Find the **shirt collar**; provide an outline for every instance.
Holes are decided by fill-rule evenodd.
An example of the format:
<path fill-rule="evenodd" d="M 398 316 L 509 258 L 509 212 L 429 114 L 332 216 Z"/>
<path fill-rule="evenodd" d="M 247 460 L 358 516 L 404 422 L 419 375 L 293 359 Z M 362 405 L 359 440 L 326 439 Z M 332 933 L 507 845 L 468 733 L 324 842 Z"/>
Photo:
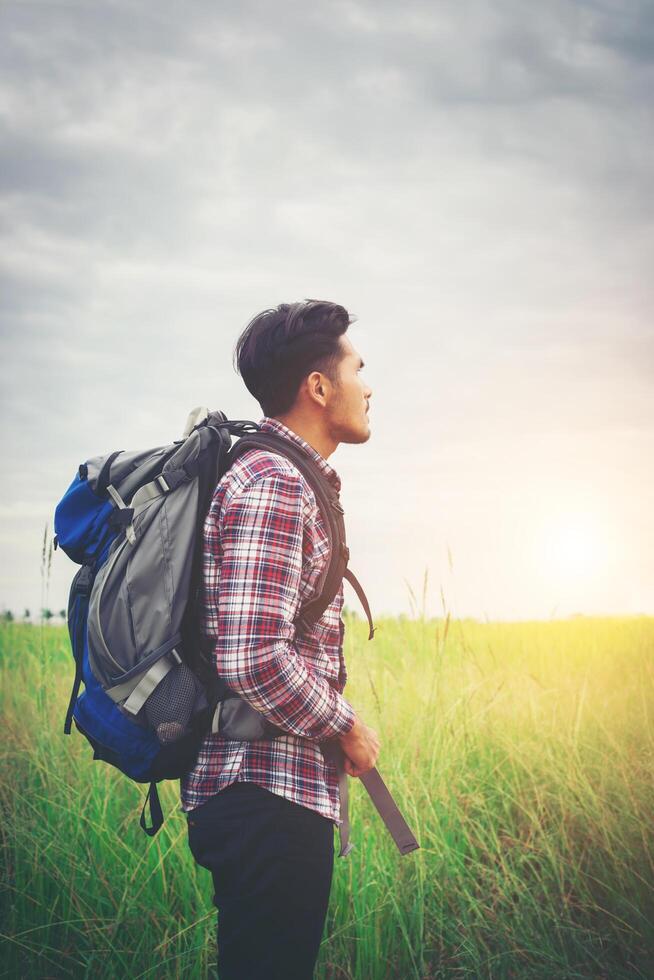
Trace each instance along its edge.
<path fill-rule="evenodd" d="M 341 487 L 341 480 L 337 473 L 325 458 L 296 433 L 277 419 L 270 417 L 264 416 L 259 423 L 262 431 L 274 432 L 301 447 L 315 462 L 323 474 L 339 493 Z"/>

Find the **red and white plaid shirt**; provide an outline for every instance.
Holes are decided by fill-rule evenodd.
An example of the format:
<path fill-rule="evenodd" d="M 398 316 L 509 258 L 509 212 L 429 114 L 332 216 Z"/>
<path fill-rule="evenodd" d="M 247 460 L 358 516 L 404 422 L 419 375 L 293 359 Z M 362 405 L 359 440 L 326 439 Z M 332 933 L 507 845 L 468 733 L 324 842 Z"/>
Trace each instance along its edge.
<path fill-rule="evenodd" d="M 339 823 L 338 777 L 334 763 L 325 759 L 318 743 L 350 730 L 354 722 L 354 711 L 342 695 L 347 676 L 343 653 L 343 585 L 318 622 L 302 631 L 293 624 L 301 604 L 312 598 L 329 555 L 328 536 L 311 486 L 288 459 L 254 448 L 240 456 L 218 484 L 204 526 L 204 546 L 202 623 L 205 634 L 213 641 L 215 668 L 230 689 L 239 694 L 273 723 L 289 733 L 273 740 L 237 741 L 213 734 L 205 735 L 196 764 L 181 782 L 182 810 L 190 811 L 235 781 L 250 781 Z M 306 450 L 338 491 L 341 480 L 329 463 L 300 437 L 276 419 L 265 417 L 260 423 L 262 430 L 280 434 Z"/>

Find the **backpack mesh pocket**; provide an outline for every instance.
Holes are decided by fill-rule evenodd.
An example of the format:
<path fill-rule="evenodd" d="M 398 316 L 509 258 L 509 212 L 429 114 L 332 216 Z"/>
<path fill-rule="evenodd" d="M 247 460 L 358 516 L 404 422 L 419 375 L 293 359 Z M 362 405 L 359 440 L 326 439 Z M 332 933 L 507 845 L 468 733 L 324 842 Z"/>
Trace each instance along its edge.
<path fill-rule="evenodd" d="M 148 723 L 153 730 L 159 742 L 164 745 L 178 741 L 189 732 L 189 723 L 202 694 L 201 687 L 196 677 L 186 665 L 180 664 L 170 670 L 156 688 L 145 704 L 145 711 Z"/>

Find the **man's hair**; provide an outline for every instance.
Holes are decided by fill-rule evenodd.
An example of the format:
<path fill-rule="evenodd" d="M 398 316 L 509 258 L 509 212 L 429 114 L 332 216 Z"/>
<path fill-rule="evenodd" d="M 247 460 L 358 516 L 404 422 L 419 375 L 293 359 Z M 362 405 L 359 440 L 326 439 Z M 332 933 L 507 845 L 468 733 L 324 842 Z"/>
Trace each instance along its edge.
<path fill-rule="evenodd" d="M 353 320 L 344 307 L 327 301 L 307 300 L 292 304 L 281 304 L 276 308 L 263 311 L 253 318 L 238 339 L 234 354 L 235 365 L 249 391 L 257 399 L 266 417 L 286 413 L 294 405 L 302 380 L 315 369 L 325 374 L 332 382 L 336 382 L 338 364 L 342 358 L 340 338 Z"/>

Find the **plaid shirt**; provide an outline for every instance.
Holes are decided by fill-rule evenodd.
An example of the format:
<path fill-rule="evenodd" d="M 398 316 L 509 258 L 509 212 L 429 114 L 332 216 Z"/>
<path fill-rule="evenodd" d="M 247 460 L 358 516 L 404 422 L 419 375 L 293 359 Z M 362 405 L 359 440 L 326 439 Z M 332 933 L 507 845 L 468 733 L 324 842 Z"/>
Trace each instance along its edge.
<path fill-rule="evenodd" d="M 339 823 L 338 779 L 334 764 L 324 758 L 319 743 L 351 729 L 355 712 L 342 696 L 347 674 L 343 655 L 343 585 L 318 622 L 302 631 L 293 624 L 301 604 L 312 598 L 329 554 L 328 537 L 313 491 L 295 466 L 283 457 L 254 448 L 239 457 L 217 485 L 204 527 L 202 627 L 213 643 L 215 668 L 226 684 L 287 734 L 274 739 L 244 742 L 209 733 L 203 740 L 197 762 L 181 782 L 182 810 L 190 811 L 235 781 L 250 781 Z M 260 422 L 262 430 L 280 434 L 305 449 L 338 491 L 341 480 L 326 460 L 280 421 L 266 417 Z"/>

